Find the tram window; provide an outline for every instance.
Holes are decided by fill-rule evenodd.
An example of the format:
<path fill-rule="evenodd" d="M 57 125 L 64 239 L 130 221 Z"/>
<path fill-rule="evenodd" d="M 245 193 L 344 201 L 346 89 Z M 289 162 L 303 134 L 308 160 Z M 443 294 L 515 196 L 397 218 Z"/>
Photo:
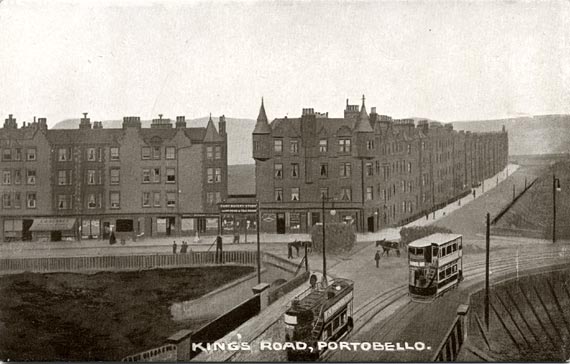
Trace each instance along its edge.
<path fill-rule="evenodd" d="M 452 249 L 451 245 L 448 245 L 446 249 L 446 255 L 449 254 L 451 254 L 452 253 Z"/>
<path fill-rule="evenodd" d="M 332 329 L 331 324 L 330 324 L 326 326 L 325 335 L 327 335 L 323 338 L 325 339 L 330 338 L 328 337 L 332 336 Z"/>
<path fill-rule="evenodd" d="M 439 280 L 443 280 L 445 276 L 445 272 L 444 271 L 440 271 L 439 274 Z"/>
<path fill-rule="evenodd" d="M 416 254 L 415 250 L 416 252 L 415 248 L 411 247 L 410 246 L 409 251 L 411 255 L 415 255 Z"/>
<path fill-rule="evenodd" d="M 457 251 L 457 244 L 453 244 L 452 246 L 453 248 L 453 252 Z"/>
<path fill-rule="evenodd" d="M 456 273 L 457 271 L 457 265 L 454 265 L 452 268 L 452 273 Z"/>
<path fill-rule="evenodd" d="M 347 312 L 345 311 L 343 312 L 342 313 L 340 317 L 341 317 L 341 324 L 344 324 L 346 321 Z"/>
<path fill-rule="evenodd" d="M 447 276 L 451 275 L 451 267 L 447 267 L 449 268 L 446 268 L 445 273 L 446 277 Z"/>

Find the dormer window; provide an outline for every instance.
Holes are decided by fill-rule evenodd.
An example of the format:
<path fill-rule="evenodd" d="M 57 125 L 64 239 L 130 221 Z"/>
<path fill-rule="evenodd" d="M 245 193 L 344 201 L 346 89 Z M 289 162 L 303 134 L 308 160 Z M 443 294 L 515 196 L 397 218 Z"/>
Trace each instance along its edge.
<path fill-rule="evenodd" d="M 351 139 L 348 138 L 338 139 L 339 145 L 339 152 L 342 153 L 350 153 L 351 151 Z"/>

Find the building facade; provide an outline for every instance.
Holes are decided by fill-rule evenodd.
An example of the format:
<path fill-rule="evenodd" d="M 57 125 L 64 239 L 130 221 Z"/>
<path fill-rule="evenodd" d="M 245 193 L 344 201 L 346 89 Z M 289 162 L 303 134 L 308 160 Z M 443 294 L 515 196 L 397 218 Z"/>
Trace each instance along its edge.
<path fill-rule="evenodd" d="M 152 121 L 150 128 L 143 128 L 139 117 L 124 117 L 121 129 L 105 129 L 100 122 L 92 122 L 85 113 L 77 129 L 48 130 L 45 118 L 18 129 L 17 121 L 10 115 L 0 132 L 2 184 L 1 229 L 0 241 L 44 239 L 48 240 L 75 239 L 107 239 L 113 230 L 118 238 L 133 239 L 158 236 L 181 236 L 199 233 L 216 233 L 220 230 L 217 203 L 227 198 L 227 138 L 225 117 L 220 117 L 217 130 L 211 118 L 205 128 L 187 127 L 185 117 L 179 115 L 174 123 L 160 116 Z"/>
<path fill-rule="evenodd" d="M 265 231 L 281 233 L 292 232 L 307 232 L 311 226 L 323 221 L 323 205 L 327 222 L 335 221 L 353 224 L 360 231 L 375 231 L 383 227 L 401 225 L 414 220 L 470 193 L 472 188 L 505 168 L 508 161 L 508 135 L 506 131 L 494 133 L 473 133 L 453 130 L 452 125 L 422 120 L 416 124 L 412 119 L 396 119 L 376 113 L 376 107 L 367 113 L 363 97 L 361 107 L 347 103 L 343 118 L 330 118 L 327 113 L 319 113 L 311 109 L 304 109 L 300 118 L 281 118 L 268 122 L 263 100 L 253 135 L 253 157 L 256 162 L 256 194 L 262 209 L 261 229 Z"/>

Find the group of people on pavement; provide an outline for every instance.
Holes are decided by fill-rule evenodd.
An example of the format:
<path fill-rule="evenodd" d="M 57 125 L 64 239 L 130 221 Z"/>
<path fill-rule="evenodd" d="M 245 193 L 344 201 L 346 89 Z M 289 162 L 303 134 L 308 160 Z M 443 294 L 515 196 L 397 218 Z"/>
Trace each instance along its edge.
<path fill-rule="evenodd" d="M 188 250 L 188 244 L 186 241 L 182 241 L 182 243 L 180 249 L 180 254 L 186 254 Z M 173 254 L 177 254 L 178 245 L 177 245 L 176 241 L 174 241 L 172 247 Z"/>

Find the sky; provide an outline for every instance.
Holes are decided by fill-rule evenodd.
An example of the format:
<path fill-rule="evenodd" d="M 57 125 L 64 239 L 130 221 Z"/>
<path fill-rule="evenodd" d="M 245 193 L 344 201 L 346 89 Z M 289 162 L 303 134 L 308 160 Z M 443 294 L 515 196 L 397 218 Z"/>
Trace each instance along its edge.
<path fill-rule="evenodd" d="M 365 94 L 367 107 L 376 106 L 378 112 L 398 118 L 423 117 L 443 121 L 490 119 L 535 114 L 570 113 L 570 3 L 565 1 L 532 2 L 402 1 L 210 1 L 198 2 L 134 0 L 113 1 L 31 0 L 0 0 L 0 119 L 12 113 L 20 121 L 47 116 L 49 126 L 65 118 L 79 118 L 84 111 L 94 120 L 120 119 L 128 114 L 150 120 L 160 114 L 173 118 L 179 114 L 191 119 L 213 114 L 239 118 L 256 118 L 262 96 L 269 118 L 300 115 L 303 107 L 341 117 L 347 100 L 357 105 Z"/>

